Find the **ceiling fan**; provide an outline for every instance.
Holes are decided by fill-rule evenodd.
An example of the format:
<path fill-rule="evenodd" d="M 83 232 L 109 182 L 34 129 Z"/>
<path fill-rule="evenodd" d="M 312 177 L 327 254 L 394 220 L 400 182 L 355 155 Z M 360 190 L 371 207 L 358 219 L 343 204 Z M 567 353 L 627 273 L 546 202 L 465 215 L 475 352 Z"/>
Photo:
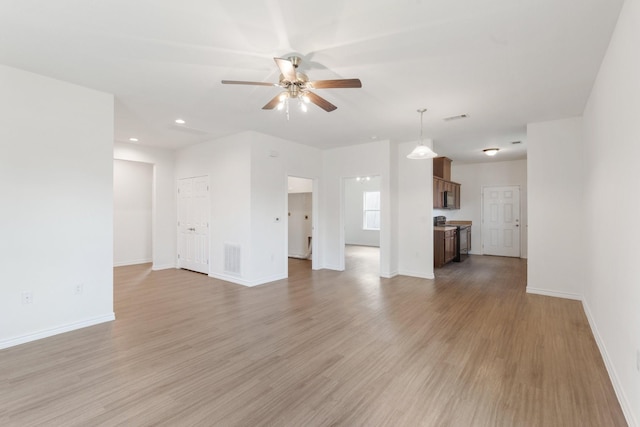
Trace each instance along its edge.
<path fill-rule="evenodd" d="M 296 56 L 285 58 L 273 58 L 281 73 L 278 83 L 257 82 L 226 80 L 222 80 L 221 84 L 232 84 L 282 87 L 284 91 L 277 95 L 261 108 L 267 110 L 276 108 L 281 109 L 291 99 L 297 98 L 306 103 L 310 102 L 318 106 L 328 112 L 334 111 L 337 107 L 325 99 L 310 91 L 310 89 L 351 88 L 361 88 L 362 86 L 360 79 L 342 79 L 309 81 L 308 76 L 300 72 L 296 71 L 302 59 Z"/>

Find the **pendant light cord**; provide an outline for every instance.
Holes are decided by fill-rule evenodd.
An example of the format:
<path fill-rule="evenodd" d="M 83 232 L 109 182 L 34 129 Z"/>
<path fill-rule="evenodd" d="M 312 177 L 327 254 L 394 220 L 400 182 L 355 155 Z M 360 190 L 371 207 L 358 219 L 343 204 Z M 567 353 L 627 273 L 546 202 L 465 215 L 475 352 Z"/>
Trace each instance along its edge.
<path fill-rule="evenodd" d="M 423 140 L 423 115 L 426 110 L 425 108 L 424 108 L 416 110 L 420 113 L 420 145 L 424 145 Z"/>

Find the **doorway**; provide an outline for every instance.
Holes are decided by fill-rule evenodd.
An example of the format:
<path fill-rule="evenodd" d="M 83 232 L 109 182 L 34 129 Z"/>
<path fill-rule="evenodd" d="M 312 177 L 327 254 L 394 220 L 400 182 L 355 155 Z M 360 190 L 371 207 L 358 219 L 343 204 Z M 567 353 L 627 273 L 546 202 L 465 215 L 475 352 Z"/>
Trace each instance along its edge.
<path fill-rule="evenodd" d="M 513 257 L 520 257 L 520 186 L 494 186 L 494 187 L 483 187 L 482 232 L 483 254 Z"/>
<path fill-rule="evenodd" d="M 154 165 L 142 162 L 114 159 L 113 181 L 114 189 L 114 237 L 114 267 L 147 263 L 152 262 L 153 258 L 152 248 L 153 184 Z"/>
<path fill-rule="evenodd" d="M 345 263 L 345 269 L 350 271 L 357 270 L 362 273 L 373 273 L 379 276 L 380 270 L 380 240 L 381 218 L 381 176 L 359 176 L 344 179 L 343 184 Z"/>
<path fill-rule="evenodd" d="M 208 176 L 199 176 L 201 177 L 186 178 L 178 180 L 178 268 L 186 269 L 202 273 L 209 274 L 209 193 Z"/>
<path fill-rule="evenodd" d="M 288 263 L 289 271 L 294 263 L 296 269 L 311 269 L 313 264 L 313 235 L 314 225 L 313 180 L 308 178 L 289 176 L 287 178 L 288 197 L 287 200 L 287 254 L 289 261 Z"/>

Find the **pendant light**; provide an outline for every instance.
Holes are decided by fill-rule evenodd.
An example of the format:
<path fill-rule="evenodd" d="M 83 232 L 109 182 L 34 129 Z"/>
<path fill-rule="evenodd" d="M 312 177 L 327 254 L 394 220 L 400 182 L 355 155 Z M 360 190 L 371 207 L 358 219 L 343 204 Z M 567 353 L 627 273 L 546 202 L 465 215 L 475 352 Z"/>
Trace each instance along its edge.
<path fill-rule="evenodd" d="M 416 111 L 420 113 L 421 126 L 420 129 L 420 141 L 416 148 L 406 157 L 409 159 L 429 159 L 437 157 L 437 154 L 431 150 L 428 146 L 424 145 L 423 138 L 423 113 L 427 110 L 423 108 Z"/>

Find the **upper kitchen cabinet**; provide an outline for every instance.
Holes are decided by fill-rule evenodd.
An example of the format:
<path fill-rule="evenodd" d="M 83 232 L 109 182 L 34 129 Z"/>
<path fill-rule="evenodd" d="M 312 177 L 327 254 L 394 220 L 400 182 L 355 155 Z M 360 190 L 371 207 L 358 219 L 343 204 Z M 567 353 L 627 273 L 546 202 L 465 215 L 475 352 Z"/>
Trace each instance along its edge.
<path fill-rule="evenodd" d="M 460 201 L 461 185 L 451 181 L 451 159 L 444 157 L 438 157 L 433 159 L 433 209 L 460 209 Z"/>
<path fill-rule="evenodd" d="M 446 157 L 438 157 L 433 159 L 433 176 L 440 178 L 447 181 L 451 181 L 451 164 L 452 160 Z"/>

